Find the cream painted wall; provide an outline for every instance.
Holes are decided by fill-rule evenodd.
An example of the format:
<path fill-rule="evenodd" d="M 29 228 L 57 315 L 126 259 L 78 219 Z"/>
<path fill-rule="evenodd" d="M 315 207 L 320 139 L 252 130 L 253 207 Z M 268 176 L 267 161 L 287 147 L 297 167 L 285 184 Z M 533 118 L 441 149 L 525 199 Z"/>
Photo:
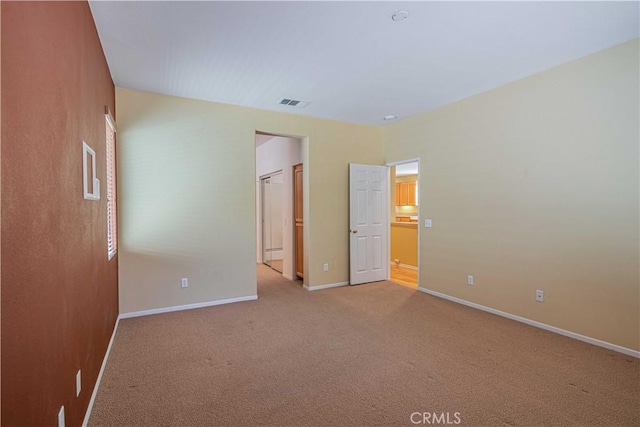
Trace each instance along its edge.
<path fill-rule="evenodd" d="M 639 43 L 635 40 L 418 116 L 401 121 L 385 128 L 385 154 L 387 162 L 420 157 L 423 166 L 420 178 L 421 216 L 433 219 L 433 228 L 421 232 L 419 286 L 632 349 L 640 350 L 639 203 Z M 545 302 L 539 303 L 534 300 L 535 289 L 545 290 Z M 466 286 L 466 275 L 475 275 L 475 286 Z"/>
<path fill-rule="evenodd" d="M 116 88 L 118 134 L 120 313 L 247 296 L 256 295 L 256 278 L 255 131 L 303 138 L 302 153 L 305 165 L 305 283 L 311 286 L 347 281 L 349 277 L 348 258 L 348 166 L 350 162 L 383 164 L 382 132 L 380 128 L 194 100 Z M 190 277 L 190 288 L 180 289 L 180 277 Z M 330 263 L 329 272 L 321 271 L 324 262 Z"/>
<path fill-rule="evenodd" d="M 296 277 L 294 261 L 294 234 L 293 229 L 294 225 L 293 210 L 293 166 L 302 162 L 301 141 L 294 138 L 274 137 L 256 148 L 256 196 L 257 258 L 258 262 L 262 262 L 262 226 L 261 222 L 262 207 L 260 183 L 260 177 L 278 171 L 282 171 L 283 181 L 283 198 L 282 202 L 283 222 L 282 226 L 283 248 L 283 275 L 290 280 Z"/>

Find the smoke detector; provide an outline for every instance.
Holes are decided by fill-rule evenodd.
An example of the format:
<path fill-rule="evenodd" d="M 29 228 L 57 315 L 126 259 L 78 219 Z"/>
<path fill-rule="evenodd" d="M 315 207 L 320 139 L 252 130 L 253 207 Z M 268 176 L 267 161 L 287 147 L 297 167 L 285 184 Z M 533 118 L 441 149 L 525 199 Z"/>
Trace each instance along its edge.
<path fill-rule="evenodd" d="M 396 22 L 402 21 L 407 19 L 409 17 L 409 13 L 407 11 L 401 10 L 399 11 L 397 11 L 392 14 L 391 19 Z"/>

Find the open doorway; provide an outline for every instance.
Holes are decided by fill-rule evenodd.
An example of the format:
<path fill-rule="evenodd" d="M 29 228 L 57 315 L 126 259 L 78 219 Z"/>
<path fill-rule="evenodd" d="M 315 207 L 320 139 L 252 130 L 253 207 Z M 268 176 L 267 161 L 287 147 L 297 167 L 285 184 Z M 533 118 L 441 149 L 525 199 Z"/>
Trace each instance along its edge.
<path fill-rule="evenodd" d="M 291 280 L 298 280 L 298 273 L 295 260 L 297 248 L 296 241 L 296 219 L 294 213 L 295 187 L 295 177 L 294 166 L 302 164 L 302 143 L 300 139 L 256 132 L 255 138 L 256 148 L 256 168 L 255 172 L 256 192 L 256 239 L 257 243 L 256 252 L 257 263 L 268 266 L 280 273 L 285 278 Z"/>
<path fill-rule="evenodd" d="M 389 164 L 390 168 L 390 268 L 390 280 L 395 283 L 415 289 L 418 289 L 419 255 L 419 174 L 420 164 L 418 159 L 403 161 Z"/>

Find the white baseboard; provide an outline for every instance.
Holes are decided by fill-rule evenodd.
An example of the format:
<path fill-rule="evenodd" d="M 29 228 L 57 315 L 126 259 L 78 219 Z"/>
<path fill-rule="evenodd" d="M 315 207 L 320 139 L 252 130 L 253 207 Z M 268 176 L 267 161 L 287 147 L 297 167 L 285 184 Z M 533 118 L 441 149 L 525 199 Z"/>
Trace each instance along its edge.
<path fill-rule="evenodd" d="M 417 271 L 419 267 L 410 265 L 400 263 L 398 266 L 404 268 L 413 270 Z M 391 266 L 395 266 L 396 264 L 395 262 L 391 261 L 390 264 Z"/>
<path fill-rule="evenodd" d="M 85 415 L 82 425 L 82 427 L 87 427 L 87 426 L 91 413 L 97 394 L 110 352 L 119 324 L 120 316 L 118 316 L 116 320 L 115 326 L 102 362 L 98 377 L 97 377 L 89 403 Z"/>
<path fill-rule="evenodd" d="M 640 351 L 638 351 L 586 336 L 549 325 L 529 319 L 508 313 L 482 305 L 444 294 L 424 288 L 419 287 L 418 290 L 425 293 L 467 306 L 484 311 L 513 320 L 565 336 L 614 351 L 634 357 L 640 358 Z"/>
<path fill-rule="evenodd" d="M 329 284 L 322 285 L 312 286 L 303 285 L 303 288 L 309 291 L 314 291 L 344 286 L 349 285 L 349 281 L 344 281 L 346 282 L 341 282 Z"/>
<path fill-rule="evenodd" d="M 164 313 L 200 308 L 231 303 L 255 300 L 259 298 L 256 294 L 251 296 L 241 297 L 212 301 L 175 306 L 166 307 L 154 309 L 132 312 L 119 314 L 121 319 L 137 317 L 150 315 Z"/>
<path fill-rule="evenodd" d="M 295 280 L 293 277 L 285 273 L 282 273 L 282 275 L 284 278 L 292 281 Z"/>

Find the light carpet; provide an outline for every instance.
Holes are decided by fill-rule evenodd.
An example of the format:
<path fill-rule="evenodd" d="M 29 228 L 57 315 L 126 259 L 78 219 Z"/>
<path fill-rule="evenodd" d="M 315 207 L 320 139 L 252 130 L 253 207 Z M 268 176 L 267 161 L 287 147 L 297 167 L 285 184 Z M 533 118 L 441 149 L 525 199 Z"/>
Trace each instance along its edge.
<path fill-rule="evenodd" d="M 597 425 L 607 426 L 640 425 L 640 365 L 637 359 L 386 282 L 308 292 L 265 266 L 258 266 L 258 300 L 213 307 L 121 320 L 89 423 L 90 426 L 312 426 L 419 425 L 414 422 L 436 421 L 478 426 Z"/>

